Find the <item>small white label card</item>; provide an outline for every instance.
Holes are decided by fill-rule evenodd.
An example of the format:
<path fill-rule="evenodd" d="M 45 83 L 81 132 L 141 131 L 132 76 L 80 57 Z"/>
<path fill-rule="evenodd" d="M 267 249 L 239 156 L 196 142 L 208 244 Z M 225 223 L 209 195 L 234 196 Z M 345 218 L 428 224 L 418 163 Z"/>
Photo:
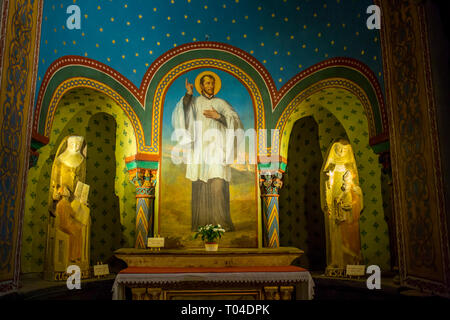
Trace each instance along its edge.
<path fill-rule="evenodd" d="M 347 265 L 346 268 L 346 274 L 349 276 L 364 276 L 365 274 L 365 270 L 366 266 L 364 265 Z"/>
<path fill-rule="evenodd" d="M 94 265 L 94 276 L 100 276 L 109 275 L 109 265 L 107 264 L 100 264 L 98 265 Z"/>
<path fill-rule="evenodd" d="M 165 238 L 161 237 L 155 237 L 153 238 L 149 237 L 147 246 L 150 248 L 163 248 L 164 246 L 164 242 Z"/>

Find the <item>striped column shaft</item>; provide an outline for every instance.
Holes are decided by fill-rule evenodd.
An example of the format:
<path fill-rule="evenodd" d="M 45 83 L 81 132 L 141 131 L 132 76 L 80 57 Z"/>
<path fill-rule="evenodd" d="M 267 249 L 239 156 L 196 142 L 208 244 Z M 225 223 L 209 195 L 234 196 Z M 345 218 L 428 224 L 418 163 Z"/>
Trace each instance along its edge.
<path fill-rule="evenodd" d="M 137 200 L 136 210 L 137 214 L 136 219 L 136 237 L 135 248 L 146 248 L 147 238 L 151 229 L 153 217 L 150 213 L 151 203 L 153 199 L 146 197 L 139 197 L 135 200 Z"/>
<path fill-rule="evenodd" d="M 147 247 L 147 238 L 153 236 L 153 209 L 155 194 L 156 176 L 157 170 L 141 169 L 133 169 L 129 171 L 130 179 L 136 187 L 136 213 L 135 248 L 143 249 Z"/>
<path fill-rule="evenodd" d="M 279 241 L 279 216 L 278 195 L 274 196 L 264 196 L 263 199 L 264 218 L 265 236 L 265 246 L 271 248 L 277 248 L 280 246 Z"/>
<path fill-rule="evenodd" d="M 264 246 L 271 248 L 280 248 L 279 231 L 279 204 L 278 200 L 279 196 L 279 191 L 283 184 L 281 180 L 282 178 L 282 172 L 268 172 L 260 171 L 260 183 L 263 213 L 264 233 Z"/>

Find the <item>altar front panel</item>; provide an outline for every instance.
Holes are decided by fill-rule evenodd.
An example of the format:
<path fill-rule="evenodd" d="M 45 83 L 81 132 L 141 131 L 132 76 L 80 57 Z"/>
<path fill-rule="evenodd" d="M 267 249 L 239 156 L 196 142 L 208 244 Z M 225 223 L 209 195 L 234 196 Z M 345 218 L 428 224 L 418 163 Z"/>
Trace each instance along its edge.
<path fill-rule="evenodd" d="M 116 278 L 113 288 L 113 300 L 126 300 L 126 287 L 131 289 L 133 300 L 175 300 L 194 299 L 219 300 L 232 299 L 259 300 L 312 300 L 314 295 L 314 283 L 310 274 L 307 270 L 292 266 L 278 267 L 237 267 L 215 268 L 149 268 L 143 267 L 139 268 L 133 267 L 121 271 Z"/>

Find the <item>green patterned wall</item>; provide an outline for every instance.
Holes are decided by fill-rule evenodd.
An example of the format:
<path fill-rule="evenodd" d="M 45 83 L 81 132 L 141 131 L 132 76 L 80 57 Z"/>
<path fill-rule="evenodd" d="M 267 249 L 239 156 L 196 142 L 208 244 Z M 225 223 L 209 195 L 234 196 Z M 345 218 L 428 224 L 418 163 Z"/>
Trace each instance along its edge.
<path fill-rule="evenodd" d="M 378 162 L 378 157 L 373 151 L 369 144 L 368 123 L 364 109 L 357 97 L 344 90 L 331 88 L 322 90 L 315 94 L 298 105 L 288 121 L 281 141 L 283 148 L 288 146 L 291 151 L 291 143 L 296 145 L 295 136 L 290 133 L 297 120 L 305 117 L 312 116 L 318 125 L 318 138 L 322 159 L 317 155 L 317 161 L 322 161 L 331 142 L 336 138 L 342 137 L 345 133 L 352 146 L 357 164 L 360 182 L 364 197 L 364 208 L 360 221 L 361 243 L 362 253 L 365 264 L 377 264 L 384 270 L 390 269 L 390 255 L 388 227 L 385 218 L 384 209 L 389 210 L 390 202 L 383 203 L 381 175 L 381 166 Z M 288 213 L 283 211 L 287 208 L 286 199 L 290 194 L 280 196 L 280 231 L 284 232 L 285 241 L 303 244 L 302 250 L 312 244 L 306 243 L 309 230 L 302 217 L 305 209 L 295 211 L 297 215 L 294 219 L 298 218 L 298 222 L 291 227 L 290 235 L 286 237 L 286 231 L 289 226 L 283 225 L 282 217 Z M 289 167 L 301 162 L 305 156 L 300 150 L 300 155 L 288 155 L 288 171 Z M 309 264 L 316 261 L 309 261 L 306 256 L 301 263 Z M 320 197 L 319 195 L 317 206 L 320 211 Z M 292 188 L 292 183 L 288 182 Z"/>
<path fill-rule="evenodd" d="M 93 90 L 85 89 L 77 89 L 69 92 L 61 99 L 56 112 L 49 144 L 39 150 L 40 155 L 37 165 L 29 170 L 28 183 L 25 202 L 25 211 L 22 250 L 22 273 L 43 272 L 48 216 L 48 195 L 52 165 L 56 151 L 63 138 L 69 135 L 80 135 L 85 137 L 87 142 L 87 171 L 86 182 L 91 186 L 89 200 L 92 221 L 91 236 L 91 264 L 100 261 L 106 261 L 111 255 L 113 250 L 122 247 L 133 247 L 134 243 L 136 201 L 135 196 L 135 188 L 129 181 L 124 158 L 136 153 L 136 144 L 132 125 L 120 107 L 110 98 Z"/>
<path fill-rule="evenodd" d="M 90 118 L 86 131 L 86 139 L 89 151 L 87 157 L 86 178 L 86 182 L 90 187 L 90 192 L 89 201 L 91 212 L 91 262 L 103 261 L 110 256 L 114 250 L 121 247 L 121 241 L 125 242 L 121 237 L 119 199 L 115 192 L 115 179 L 113 174 L 115 171 L 115 154 L 116 126 L 114 118 L 110 115 L 103 113 L 97 113 Z"/>

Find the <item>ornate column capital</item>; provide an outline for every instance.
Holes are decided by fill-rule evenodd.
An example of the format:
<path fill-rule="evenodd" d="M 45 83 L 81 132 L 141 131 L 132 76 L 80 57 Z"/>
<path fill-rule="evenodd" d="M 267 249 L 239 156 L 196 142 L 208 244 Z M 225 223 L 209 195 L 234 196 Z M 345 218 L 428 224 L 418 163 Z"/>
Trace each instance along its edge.
<path fill-rule="evenodd" d="M 155 190 L 157 178 L 158 168 L 158 160 L 157 156 L 137 153 L 136 155 L 125 158 L 126 165 L 129 175 L 130 181 L 135 185 L 136 189 L 136 198 L 155 198 Z"/>
<path fill-rule="evenodd" d="M 282 179 L 283 173 L 279 171 L 260 171 L 259 177 L 260 175 L 259 183 L 261 191 L 261 197 L 279 197 L 279 192 L 283 185 Z"/>
<path fill-rule="evenodd" d="M 135 168 L 137 169 L 132 169 L 128 171 L 130 180 L 136 187 L 136 198 L 155 198 L 155 190 L 157 179 L 157 169 L 147 169 Z"/>

